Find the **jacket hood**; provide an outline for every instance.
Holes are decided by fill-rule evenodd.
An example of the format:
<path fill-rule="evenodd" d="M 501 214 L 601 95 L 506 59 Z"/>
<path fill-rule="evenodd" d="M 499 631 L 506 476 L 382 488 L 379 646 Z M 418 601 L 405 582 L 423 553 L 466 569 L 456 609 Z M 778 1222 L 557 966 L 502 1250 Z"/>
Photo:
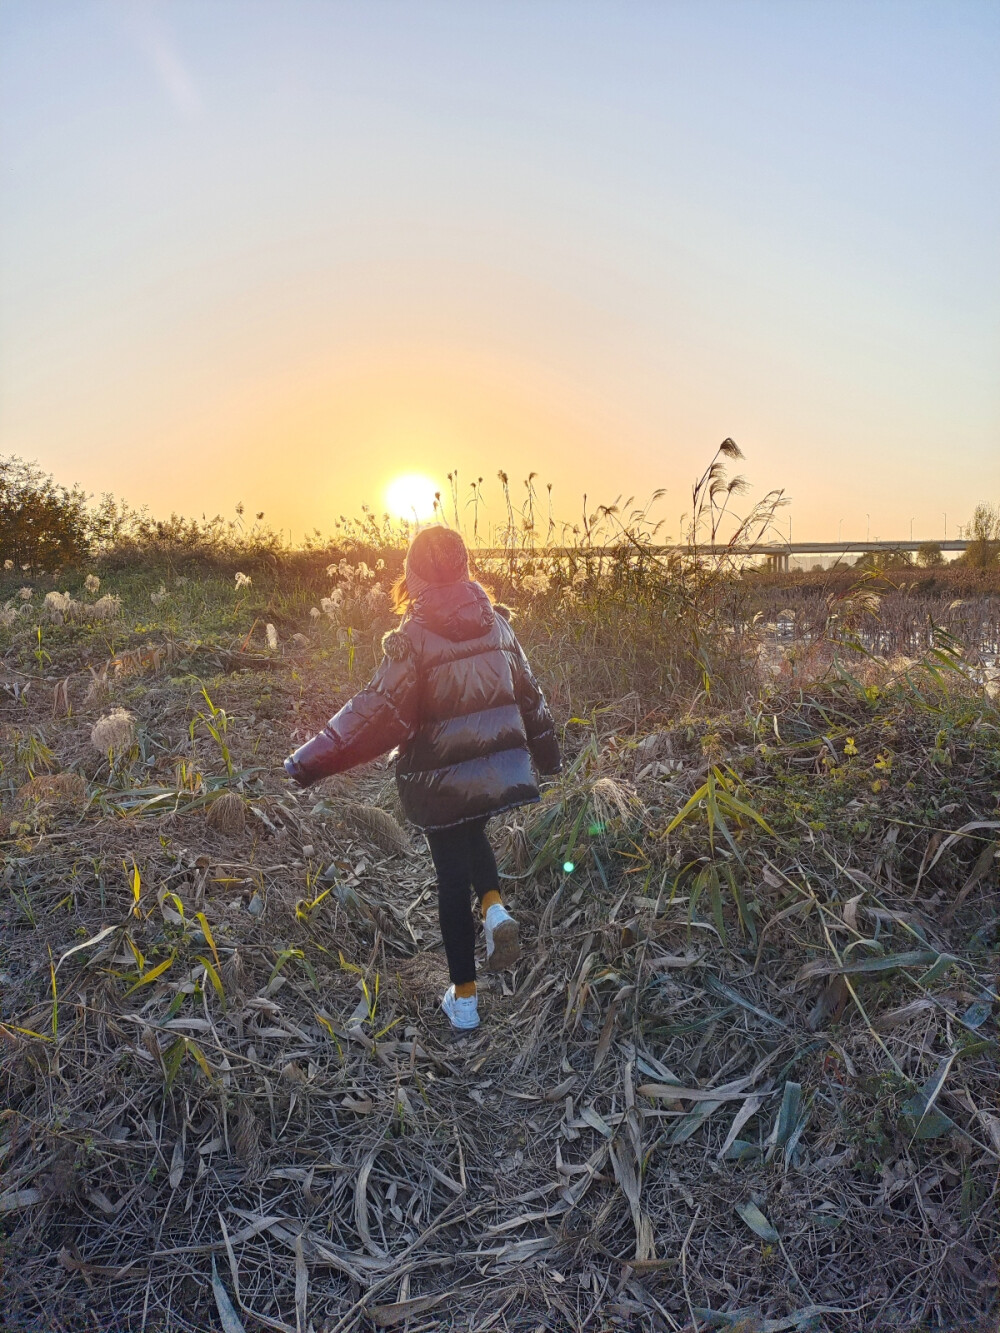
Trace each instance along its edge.
<path fill-rule="evenodd" d="M 452 584 L 429 587 L 420 594 L 415 603 L 413 611 L 414 618 L 421 622 L 434 632 L 451 641 L 458 642 L 479 638 L 488 633 L 495 623 L 494 611 L 488 595 L 478 583 L 463 580 Z"/>

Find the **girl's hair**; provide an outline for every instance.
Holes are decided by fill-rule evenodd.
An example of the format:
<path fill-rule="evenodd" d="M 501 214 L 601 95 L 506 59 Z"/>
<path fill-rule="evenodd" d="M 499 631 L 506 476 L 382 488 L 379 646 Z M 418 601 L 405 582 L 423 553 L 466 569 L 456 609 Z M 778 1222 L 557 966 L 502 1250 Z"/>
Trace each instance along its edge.
<path fill-rule="evenodd" d="M 397 613 L 404 614 L 413 603 L 414 594 L 406 578 L 412 574 L 411 584 L 417 584 L 417 590 L 426 585 L 445 585 L 469 579 L 469 554 L 461 534 L 454 530 L 440 525 L 433 525 L 418 532 L 411 542 L 406 554 L 404 575 L 396 581 L 391 591 L 392 605 Z"/>
<path fill-rule="evenodd" d="M 391 605 L 394 612 L 403 617 L 410 609 L 414 600 L 411 596 L 408 588 L 405 573 L 395 581 L 390 590 Z M 478 580 L 492 603 L 496 603 L 496 597 L 492 588 Z"/>
<path fill-rule="evenodd" d="M 407 585 L 405 572 L 395 581 L 390 590 L 390 595 L 393 611 L 400 616 L 405 615 L 410 608 L 412 601 Z"/>
<path fill-rule="evenodd" d="M 391 589 L 392 607 L 397 614 L 404 615 L 408 612 L 422 589 L 427 586 L 445 586 L 466 581 L 470 578 L 470 554 L 460 533 L 440 525 L 434 525 L 423 529 L 412 539 L 406 555 L 404 572 Z"/>
<path fill-rule="evenodd" d="M 469 579 L 469 552 L 460 533 L 440 525 L 434 525 L 423 529 L 415 535 L 410 544 L 406 555 L 405 566 L 406 573 L 414 576 L 411 582 L 418 585 L 422 581 L 432 585 L 444 585 Z"/>

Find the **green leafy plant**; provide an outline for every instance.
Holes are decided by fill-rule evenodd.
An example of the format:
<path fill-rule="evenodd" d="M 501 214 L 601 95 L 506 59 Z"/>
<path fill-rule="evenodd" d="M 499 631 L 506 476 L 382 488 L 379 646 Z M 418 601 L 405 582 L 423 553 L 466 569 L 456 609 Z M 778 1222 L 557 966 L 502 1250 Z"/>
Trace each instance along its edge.
<path fill-rule="evenodd" d="M 234 774 L 234 767 L 228 743 L 228 720 L 225 710 L 216 707 L 208 693 L 207 688 L 203 687 L 201 692 L 206 702 L 208 713 L 199 711 L 190 723 L 189 734 L 193 742 L 198 723 L 202 724 L 216 744 L 226 769 L 227 778 L 232 781 Z"/>
<path fill-rule="evenodd" d="M 685 823 L 703 817 L 705 821 L 711 851 L 714 856 L 716 834 L 720 833 L 738 858 L 742 860 L 742 854 L 730 827 L 731 822 L 737 829 L 751 820 L 773 837 L 774 831 L 760 814 L 735 794 L 740 785 L 739 778 L 731 769 L 727 773 L 713 764 L 704 783 L 689 799 L 663 831 L 666 837 Z"/>

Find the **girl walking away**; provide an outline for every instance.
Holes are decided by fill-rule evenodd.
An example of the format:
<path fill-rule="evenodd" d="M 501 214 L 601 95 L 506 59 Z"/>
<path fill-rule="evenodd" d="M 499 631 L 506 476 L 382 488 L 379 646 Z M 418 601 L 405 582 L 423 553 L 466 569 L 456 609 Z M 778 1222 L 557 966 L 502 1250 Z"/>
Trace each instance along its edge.
<path fill-rule="evenodd" d="M 383 640 L 384 658 L 369 685 L 346 704 L 319 734 L 284 761 L 287 774 L 301 786 L 364 763 L 397 746 L 396 781 L 406 817 L 426 834 L 438 880 L 440 926 L 452 983 L 441 1004 L 454 1029 L 472 1029 L 479 1025 L 470 887 L 475 889 L 483 918 L 488 971 L 508 968 L 521 956 L 517 924 L 501 901 L 496 861 L 485 831 L 490 816 L 539 799 L 538 776 L 559 772 L 560 756 L 553 720 L 503 607 L 493 605 L 483 587 L 470 580 L 468 550 L 457 531 L 433 526 L 416 535 L 406 555 L 405 573 L 393 592 L 402 620 Z"/>

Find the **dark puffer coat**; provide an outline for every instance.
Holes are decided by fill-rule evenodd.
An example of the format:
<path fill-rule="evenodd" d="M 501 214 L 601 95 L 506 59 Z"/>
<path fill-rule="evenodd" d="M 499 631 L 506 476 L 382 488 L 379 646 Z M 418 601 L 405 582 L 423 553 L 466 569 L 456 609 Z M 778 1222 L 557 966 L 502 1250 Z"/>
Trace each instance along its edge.
<path fill-rule="evenodd" d="M 302 786 L 360 764 L 398 746 L 396 777 L 404 812 L 409 820 L 424 831 L 443 828 L 539 800 L 537 773 L 557 773 L 561 761 L 552 718 L 503 607 L 494 608 L 478 583 L 464 582 L 426 588 L 403 620 L 384 640 L 385 658 L 370 683 L 332 718 L 323 731 L 296 751 L 285 765 L 290 776 Z"/>

